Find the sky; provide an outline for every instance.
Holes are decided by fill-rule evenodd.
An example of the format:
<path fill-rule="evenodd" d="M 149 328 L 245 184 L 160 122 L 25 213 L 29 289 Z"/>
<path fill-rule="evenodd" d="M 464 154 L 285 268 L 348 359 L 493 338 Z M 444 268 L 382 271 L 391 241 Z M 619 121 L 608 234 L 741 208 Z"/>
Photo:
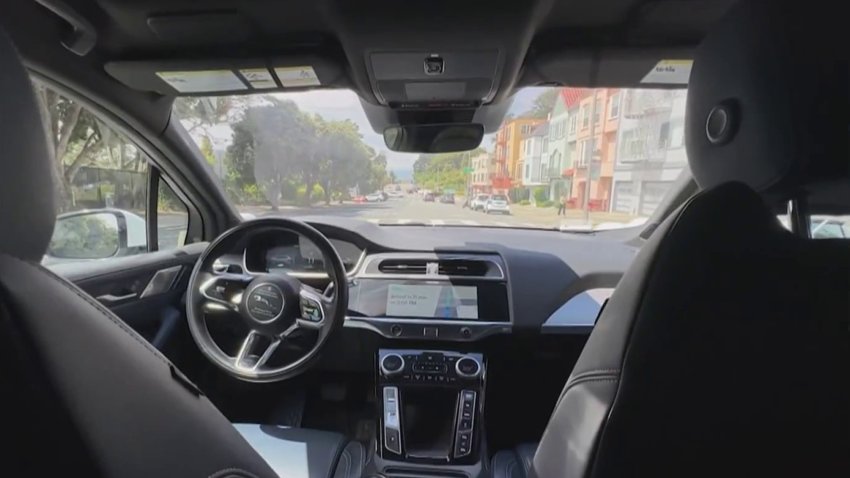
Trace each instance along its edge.
<path fill-rule="evenodd" d="M 412 175 L 412 166 L 419 154 L 392 152 L 386 147 L 382 135 L 372 129 L 356 94 L 349 90 L 312 90 L 307 92 L 275 93 L 276 98 L 293 100 L 302 111 L 318 114 L 327 120 L 342 120 L 349 119 L 358 125 L 365 143 L 377 151 L 383 152 L 387 156 L 388 169 L 393 171 L 401 179 L 410 179 Z M 540 93 L 540 89 L 526 89 L 516 93 L 508 113 L 519 114 L 528 110 L 536 97 Z M 215 150 L 224 150 L 230 144 L 231 132 L 230 126 L 226 124 L 219 124 L 205 130 L 211 137 Z M 481 144 L 486 147 L 492 143 L 486 135 Z"/>

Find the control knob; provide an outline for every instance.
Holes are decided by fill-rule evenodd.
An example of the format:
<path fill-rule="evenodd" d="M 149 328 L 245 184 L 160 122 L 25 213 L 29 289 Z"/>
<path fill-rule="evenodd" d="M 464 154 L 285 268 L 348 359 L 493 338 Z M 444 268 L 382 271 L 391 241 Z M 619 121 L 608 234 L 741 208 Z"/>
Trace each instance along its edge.
<path fill-rule="evenodd" d="M 459 359 L 455 364 L 455 369 L 458 376 L 466 378 L 474 378 L 480 375 L 482 367 L 478 360 L 472 357 L 467 356 Z"/>
<path fill-rule="evenodd" d="M 389 377 L 399 374 L 403 371 L 405 364 L 404 360 L 399 354 L 391 353 L 386 355 L 381 359 L 380 366 L 381 371 L 384 376 Z"/>

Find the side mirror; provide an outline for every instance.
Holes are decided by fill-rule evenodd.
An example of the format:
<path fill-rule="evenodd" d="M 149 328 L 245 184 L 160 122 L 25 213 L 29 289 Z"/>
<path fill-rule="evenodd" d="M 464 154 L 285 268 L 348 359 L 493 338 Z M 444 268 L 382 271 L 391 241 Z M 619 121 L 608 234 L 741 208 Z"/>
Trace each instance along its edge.
<path fill-rule="evenodd" d="M 76 212 L 60 215 L 57 219 L 44 263 L 72 261 L 94 260 L 135 253 L 146 249 L 146 243 L 144 219 L 131 213 L 118 210 L 95 210 Z M 142 236 L 137 238 L 140 229 Z"/>

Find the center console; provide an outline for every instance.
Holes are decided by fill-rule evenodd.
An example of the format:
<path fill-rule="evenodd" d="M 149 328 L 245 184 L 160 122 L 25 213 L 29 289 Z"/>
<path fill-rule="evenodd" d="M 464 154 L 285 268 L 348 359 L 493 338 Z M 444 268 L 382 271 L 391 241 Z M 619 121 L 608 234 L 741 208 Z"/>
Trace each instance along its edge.
<path fill-rule="evenodd" d="M 484 388 L 486 367 L 483 355 L 475 353 L 465 353 L 446 351 L 403 349 L 380 349 L 377 358 L 377 395 L 380 399 L 379 455 L 384 461 L 414 464 L 453 465 L 475 465 L 481 462 L 483 437 L 481 422 L 484 399 Z"/>

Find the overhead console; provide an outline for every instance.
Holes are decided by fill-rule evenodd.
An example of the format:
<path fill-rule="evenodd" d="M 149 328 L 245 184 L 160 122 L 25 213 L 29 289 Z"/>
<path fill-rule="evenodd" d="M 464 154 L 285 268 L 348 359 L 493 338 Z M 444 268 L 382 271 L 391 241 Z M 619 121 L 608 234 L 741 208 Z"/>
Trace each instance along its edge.
<path fill-rule="evenodd" d="M 390 338 L 471 341 L 496 333 L 510 332 L 511 317 L 507 276 L 502 258 L 496 254 L 386 253 L 368 256 L 360 269 L 350 282 L 347 327 L 357 326 L 369 329 Z"/>
<path fill-rule="evenodd" d="M 446 51 L 374 52 L 368 55 L 370 79 L 377 99 L 383 105 L 403 109 L 474 108 L 493 99 L 497 87 L 496 76 L 501 69 L 499 50 L 481 50 L 477 51 Z"/>

